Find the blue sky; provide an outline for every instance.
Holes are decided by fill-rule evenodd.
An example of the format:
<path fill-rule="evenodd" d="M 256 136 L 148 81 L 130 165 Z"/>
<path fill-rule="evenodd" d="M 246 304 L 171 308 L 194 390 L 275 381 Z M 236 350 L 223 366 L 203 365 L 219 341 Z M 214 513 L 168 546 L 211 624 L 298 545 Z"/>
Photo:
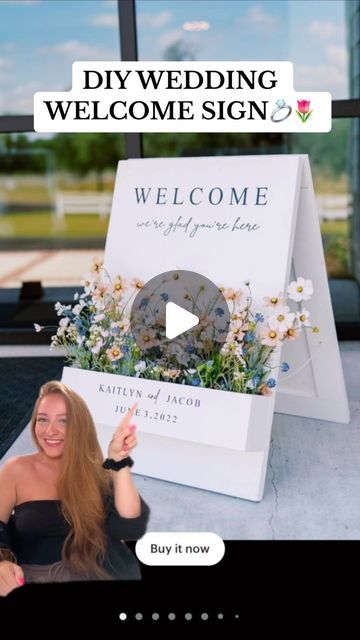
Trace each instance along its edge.
<path fill-rule="evenodd" d="M 163 59 L 167 48 L 179 40 L 198 60 L 222 60 L 291 60 L 294 64 L 295 89 L 299 91 L 314 90 L 329 90 L 335 98 L 348 98 L 345 11 L 343 0 L 146 0 L 137 0 L 138 38 L 139 58 L 149 60 Z M 117 27 L 117 10 L 115 0 L 0 0 L 0 113 L 32 113 L 32 99 L 34 91 L 69 89 L 71 84 L 71 63 L 76 60 L 110 60 L 119 58 L 119 39 Z M 189 31 L 184 29 L 184 23 L 193 21 L 207 23 L 205 31 Z"/>

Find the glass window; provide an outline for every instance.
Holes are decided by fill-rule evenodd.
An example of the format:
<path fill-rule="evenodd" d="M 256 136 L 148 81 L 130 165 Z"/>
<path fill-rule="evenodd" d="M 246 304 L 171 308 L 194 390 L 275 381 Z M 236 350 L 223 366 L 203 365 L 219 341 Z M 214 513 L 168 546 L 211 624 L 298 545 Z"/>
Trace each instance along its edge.
<path fill-rule="evenodd" d="M 8 1 L 0 0 L 0 115 L 9 114 L 31 114 L 33 110 L 33 93 L 40 90 L 55 91 L 69 90 L 71 86 L 71 64 L 77 60 L 117 60 L 120 56 L 119 29 L 117 3 L 113 0 L 22 0 Z"/>
<path fill-rule="evenodd" d="M 338 119 L 332 121 L 332 132 L 325 134 L 293 134 L 289 137 L 289 145 L 291 153 L 305 153 L 309 155 L 312 171 L 315 193 L 320 220 L 326 264 L 329 277 L 334 278 L 350 278 L 352 273 L 352 262 L 351 245 L 354 197 L 350 169 L 350 161 L 352 150 L 351 119 Z"/>
<path fill-rule="evenodd" d="M 44 286 L 57 286 L 78 285 L 83 275 L 88 271 L 95 252 L 104 248 L 118 159 L 124 158 L 124 136 L 119 134 L 86 133 L 82 134 L 58 134 L 50 137 L 39 134 L 1 134 L 0 140 L 0 287 L 19 287 L 25 280 L 41 280 Z"/>
<path fill-rule="evenodd" d="M 154 0 L 136 0 L 137 14 L 139 59 L 224 59 L 233 60 L 266 59 L 291 60 L 294 64 L 294 85 L 296 89 L 329 90 L 335 99 L 349 97 L 349 77 L 346 38 L 346 28 L 350 29 L 355 17 L 346 14 L 345 1 L 337 0 L 330 2 L 302 0 L 254 2 L 250 1 L 176 1 L 166 4 Z M 350 131 L 351 121 L 347 119 L 333 120 L 333 131 L 328 134 L 221 134 L 217 133 L 161 134 L 144 134 L 144 156 L 206 155 L 222 155 L 252 153 L 308 153 L 310 158 L 320 218 L 328 275 L 333 278 L 351 278 L 354 272 L 353 248 L 354 228 L 353 210 L 358 198 L 350 172 L 350 159 L 357 154 Z"/>
<path fill-rule="evenodd" d="M 262 0 L 256 2 L 249 0 L 224 0 L 220 1 L 204 0 L 176 0 L 166 3 L 161 0 L 136 0 L 139 60 L 165 59 L 170 60 L 184 60 L 189 59 L 210 60 L 291 60 L 294 65 L 294 85 L 297 90 L 330 91 L 334 99 L 344 99 L 349 97 L 348 60 L 346 41 L 345 0 Z"/>

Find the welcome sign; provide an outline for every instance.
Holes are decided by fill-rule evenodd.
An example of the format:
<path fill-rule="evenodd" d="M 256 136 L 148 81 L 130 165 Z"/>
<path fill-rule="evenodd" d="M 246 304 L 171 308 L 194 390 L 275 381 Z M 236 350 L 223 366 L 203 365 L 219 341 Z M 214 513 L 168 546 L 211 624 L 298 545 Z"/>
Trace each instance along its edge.
<path fill-rule="evenodd" d="M 147 280 L 164 271 L 175 269 L 187 269 L 201 273 L 217 284 L 237 287 L 246 280 L 250 281 L 253 297 L 261 299 L 271 291 L 284 289 L 290 266 L 290 254 L 295 228 L 295 212 L 297 208 L 300 185 L 300 157 L 287 156 L 281 167 L 281 181 L 278 166 L 270 156 L 224 157 L 129 160 L 119 164 L 105 254 L 105 265 L 111 274 L 121 273 L 128 277 L 138 276 Z"/>
<path fill-rule="evenodd" d="M 201 273 L 219 286 L 238 288 L 246 281 L 250 282 L 254 308 L 262 308 L 264 296 L 275 295 L 285 290 L 291 274 L 313 279 L 316 296 L 309 307 L 321 329 L 321 341 L 315 334 L 302 338 L 294 352 L 295 362 L 300 371 L 278 395 L 278 410 L 347 422 L 349 415 L 323 258 L 320 234 L 307 158 L 300 156 L 226 157 L 130 160 L 119 163 L 105 254 L 105 267 L 112 276 L 138 277 L 146 281 L 165 271 L 184 269 Z M 141 434 L 135 456 L 138 473 L 259 501 L 263 494 L 275 398 L 208 389 L 166 382 L 65 368 L 63 379 L 82 395 L 93 412 L 104 449 L 114 428 L 134 401 L 138 402 L 136 418 Z M 288 359 L 293 363 L 292 344 Z"/>

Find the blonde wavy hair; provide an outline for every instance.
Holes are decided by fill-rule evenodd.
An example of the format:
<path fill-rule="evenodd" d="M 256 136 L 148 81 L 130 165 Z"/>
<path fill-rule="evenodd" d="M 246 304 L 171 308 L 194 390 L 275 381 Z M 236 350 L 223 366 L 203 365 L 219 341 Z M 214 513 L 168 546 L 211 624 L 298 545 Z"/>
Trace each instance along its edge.
<path fill-rule="evenodd" d="M 42 451 L 35 434 L 35 427 L 39 404 L 43 398 L 52 394 L 61 394 L 65 401 L 67 410 L 66 436 L 57 487 L 63 515 L 72 528 L 63 545 L 62 558 L 64 565 L 85 576 L 91 575 L 100 578 L 110 577 L 102 567 L 106 552 L 107 540 L 105 530 L 105 520 L 106 514 L 105 505 L 106 497 L 111 493 L 111 480 L 109 472 L 103 469 L 102 464 L 104 458 L 98 441 L 94 421 L 84 400 L 73 390 L 64 383 L 57 381 L 50 381 L 42 386 L 33 411 L 31 422 L 32 438 L 37 448 Z"/>

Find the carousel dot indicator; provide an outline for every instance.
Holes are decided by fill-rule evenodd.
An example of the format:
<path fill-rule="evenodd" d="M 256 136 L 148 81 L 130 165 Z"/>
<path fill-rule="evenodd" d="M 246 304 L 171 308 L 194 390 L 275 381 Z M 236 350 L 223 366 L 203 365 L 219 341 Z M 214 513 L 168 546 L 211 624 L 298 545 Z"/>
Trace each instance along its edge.
<path fill-rule="evenodd" d="M 159 620 L 160 616 L 158 613 L 153 613 L 152 615 L 152 619 L 155 621 Z"/>
<path fill-rule="evenodd" d="M 185 615 L 185 619 L 188 620 L 188 621 L 192 619 L 192 614 L 190 613 L 186 613 Z"/>
<path fill-rule="evenodd" d="M 209 616 L 207 613 L 202 613 L 201 615 L 201 619 L 205 621 L 206 620 L 208 620 Z"/>
<path fill-rule="evenodd" d="M 218 619 L 223 619 L 224 618 L 224 614 L 220 613 L 217 615 Z"/>
<path fill-rule="evenodd" d="M 119 615 L 119 619 L 122 621 L 125 621 L 127 618 L 127 614 L 125 612 L 121 612 Z"/>
<path fill-rule="evenodd" d="M 176 615 L 173 613 L 169 613 L 168 618 L 168 619 L 172 621 L 176 619 Z"/>
<path fill-rule="evenodd" d="M 143 614 L 141 613 L 136 613 L 135 618 L 135 619 L 140 621 L 141 620 L 143 619 Z"/>

